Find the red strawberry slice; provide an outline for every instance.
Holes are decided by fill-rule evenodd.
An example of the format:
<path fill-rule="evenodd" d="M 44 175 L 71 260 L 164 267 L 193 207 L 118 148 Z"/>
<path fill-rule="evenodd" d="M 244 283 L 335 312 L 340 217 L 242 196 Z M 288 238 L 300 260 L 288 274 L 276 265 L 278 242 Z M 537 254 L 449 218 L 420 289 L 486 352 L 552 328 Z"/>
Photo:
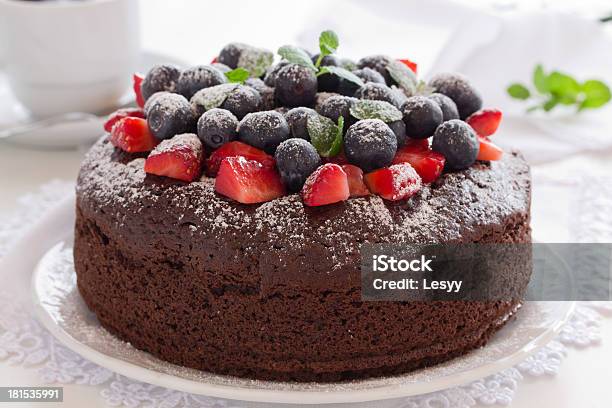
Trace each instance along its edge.
<path fill-rule="evenodd" d="M 408 59 L 399 59 L 399 61 L 406 65 L 409 68 L 416 74 L 417 74 L 418 66 L 418 64 Z"/>
<path fill-rule="evenodd" d="M 258 203 L 272 200 L 285 195 L 285 190 L 279 174 L 275 168 L 266 166 L 255 160 L 250 160 L 241 156 L 235 157 L 226 157 L 221 162 L 215 182 L 215 189 L 218 193 L 244 204 Z"/>
<path fill-rule="evenodd" d="M 267 167 L 274 167 L 275 163 L 274 158 L 261 150 L 244 143 L 237 141 L 233 141 L 225 144 L 213 152 L 207 161 L 207 174 L 212 177 L 216 176 L 222 161 L 228 157 L 232 157 L 241 156 L 249 160 L 255 160 Z"/>
<path fill-rule="evenodd" d="M 395 201 L 409 198 L 420 190 L 422 185 L 421 178 L 409 163 L 394 164 L 389 167 L 376 170 L 365 175 L 364 179 L 371 192 L 377 194 L 386 200 Z"/>
<path fill-rule="evenodd" d="M 139 73 L 134 73 L 133 76 L 133 89 L 135 93 L 136 97 L 136 101 L 137 105 L 141 108 L 144 108 L 145 101 L 143 95 L 142 97 L 141 85 L 144 79 L 144 75 L 143 75 Z"/>
<path fill-rule="evenodd" d="M 502 117 L 502 112 L 497 109 L 483 109 L 474 113 L 465 120 L 476 132 L 480 136 L 489 136 L 495 133 L 499 127 Z"/>
<path fill-rule="evenodd" d="M 345 164 L 341 166 L 347 176 L 349 188 L 350 196 L 353 197 L 357 197 L 366 196 L 370 194 L 368 189 L 364 182 L 363 177 L 363 171 L 359 167 L 349 164 Z"/>
<path fill-rule="evenodd" d="M 152 135 L 145 119 L 134 117 L 127 117 L 121 119 L 114 124 L 111 130 L 110 136 L 110 140 L 113 145 L 129 153 L 140 152 L 146 152 L 150 151 L 158 144 L 158 140 Z"/>
<path fill-rule="evenodd" d="M 489 140 L 488 138 L 479 136 L 480 145 L 477 160 L 490 161 L 496 161 L 501 160 L 503 154 L 503 150 Z"/>
<path fill-rule="evenodd" d="M 414 168 L 421 178 L 423 183 L 430 183 L 436 180 L 442 174 L 445 163 L 445 157 L 440 153 L 431 150 L 428 144 L 418 141 L 412 142 L 412 141 L 399 148 L 393 160 L 392 164 L 408 163 Z"/>
<path fill-rule="evenodd" d="M 350 195 L 348 180 L 347 175 L 340 165 L 332 163 L 326 163 L 321 166 L 307 178 L 302 190 L 301 195 L 306 206 L 322 206 L 347 200 Z"/>
<path fill-rule="evenodd" d="M 201 173 L 203 149 L 202 144 L 198 137 L 193 134 L 182 134 L 163 141 L 150 153 L 145 162 L 144 169 L 146 173 L 160 176 L 164 176 L 188 182 L 190 182 L 199 177 Z"/>
<path fill-rule="evenodd" d="M 121 119 L 128 117 L 132 117 L 145 118 L 143 110 L 139 108 L 124 108 L 116 111 L 109 115 L 107 120 L 104 125 L 104 131 L 111 132 L 113 125 Z"/>
<path fill-rule="evenodd" d="M 211 60 L 210 64 L 214 64 L 218 62 L 218 57 L 216 56 Z"/>

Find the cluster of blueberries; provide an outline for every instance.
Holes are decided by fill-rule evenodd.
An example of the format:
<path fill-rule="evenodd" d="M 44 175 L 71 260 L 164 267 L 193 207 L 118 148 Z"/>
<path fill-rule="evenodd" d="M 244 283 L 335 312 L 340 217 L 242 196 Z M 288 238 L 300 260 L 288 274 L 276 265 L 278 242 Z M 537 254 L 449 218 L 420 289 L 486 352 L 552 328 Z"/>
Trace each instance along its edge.
<path fill-rule="evenodd" d="M 445 156 L 447 169 L 454 170 L 466 168 L 475 162 L 479 147 L 479 141 L 474 131 L 464 120 L 482 107 L 482 97 L 465 78 L 456 74 L 439 74 L 426 83 L 433 92 L 427 95 L 407 95 L 393 79 L 387 67 L 393 60 L 383 55 L 369 56 L 354 62 L 331 55 L 323 57 L 321 66 L 338 66 L 348 69 L 363 81 L 363 87 L 331 73 L 318 75 L 309 67 L 282 61 L 269 67 L 263 77 L 251 77 L 243 83 L 229 84 L 225 73 L 240 66 L 241 54 L 254 48 L 244 44 L 232 43 L 223 48 L 213 63 L 183 70 L 173 65 L 157 65 L 148 72 L 141 85 L 142 95 L 146 101 L 144 110 L 151 131 L 157 139 L 168 139 L 178 134 L 195 132 L 210 151 L 232 140 L 239 140 L 274 155 L 280 175 L 290 191 L 298 191 L 306 179 L 321 163 L 320 155 L 311 143 L 307 125 L 310 115 L 323 115 L 337 123 L 340 116 L 344 118 L 343 150 L 349 162 L 358 166 L 366 172 L 390 165 L 397 150 L 410 139 L 425 139 L 433 136 L 432 148 Z M 351 115 L 351 107 L 360 99 L 386 101 L 402 112 L 402 119 L 387 123 L 377 119 L 358 120 Z M 211 109 L 209 103 L 220 95 L 221 99 Z M 318 61 L 319 55 L 313 55 L 311 60 Z"/>

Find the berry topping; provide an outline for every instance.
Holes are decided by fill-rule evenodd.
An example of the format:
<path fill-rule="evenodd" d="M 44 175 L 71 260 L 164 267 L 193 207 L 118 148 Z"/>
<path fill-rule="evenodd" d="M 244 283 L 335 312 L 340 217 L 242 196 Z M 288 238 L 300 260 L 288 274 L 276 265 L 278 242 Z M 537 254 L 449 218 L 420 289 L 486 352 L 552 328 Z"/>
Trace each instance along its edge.
<path fill-rule="evenodd" d="M 243 51 L 251 46 L 243 43 L 230 43 L 223 47 L 219 54 L 217 58 L 217 62 L 221 63 L 233 69 L 237 68 L 240 56 Z"/>
<path fill-rule="evenodd" d="M 262 99 L 258 91 L 252 87 L 243 85 L 238 85 L 230 92 L 221 107 L 231 112 L 240 120 L 249 113 L 257 111 L 262 103 Z"/>
<path fill-rule="evenodd" d="M 503 154 L 503 150 L 489 140 L 488 138 L 479 136 L 479 150 L 477 160 L 488 161 L 494 161 L 501 160 Z"/>
<path fill-rule="evenodd" d="M 347 175 L 338 164 L 328 163 L 321 166 L 312 173 L 307 179 L 301 192 L 302 197 L 305 205 L 310 206 L 319 206 L 331 204 L 347 200 L 350 194 Z"/>
<path fill-rule="evenodd" d="M 452 99 L 447 96 L 440 93 L 433 93 L 428 97 L 437 103 L 441 109 L 443 114 L 443 122 L 454 119 L 459 119 L 459 115 L 456 104 Z"/>
<path fill-rule="evenodd" d="M 378 72 L 368 67 L 363 68 L 352 71 L 355 75 L 361 79 L 365 83 L 375 83 L 386 84 L 384 77 Z M 359 88 L 359 86 L 353 82 L 345 79 L 341 79 L 339 84 L 338 91 L 341 94 L 347 96 L 354 96 L 356 92 Z"/>
<path fill-rule="evenodd" d="M 433 138 L 432 149 L 442 154 L 446 159 L 446 167 L 451 170 L 459 170 L 467 168 L 475 162 L 479 151 L 479 141 L 473 129 L 466 123 L 456 119 L 445 122 L 437 128 Z"/>
<path fill-rule="evenodd" d="M 143 108 L 145 103 L 145 99 L 143 98 L 141 86 L 144 79 L 143 75 L 139 73 L 134 73 L 133 76 L 133 89 L 135 94 L 136 104 L 141 108 Z"/>
<path fill-rule="evenodd" d="M 156 65 L 151 68 L 146 75 L 141 85 L 142 95 L 145 101 L 149 99 L 154 93 L 162 91 L 172 92 L 176 92 L 178 79 L 181 73 L 180 69 L 173 65 L 166 64 L 162 65 Z"/>
<path fill-rule="evenodd" d="M 191 105 L 182 95 L 164 92 L 156 94 L 146 109 L 147 119 L 150 129 L 154 136 L 159 139 L 168 139 L 178 134 L 188 133 L 195 129 L 195 119 L 191 109 Z"/>
<path fill-rule="evenodd" d="M 276 96 L 278 100 L 282 105 L 291 107 L 300 106 L 310 106 L 314 104 L 317 91 L 317 78 L 314 72 L 309 68 L 295 64 L 291 64 L 284 67 L 278 72 L 275 83 Z"/>
<path fill-rule="evenodd" d="M 417 74 L 418 68 L 418 64 L 408 59 L 399 59 L 399 61 L 405 65 L 410 69 L 416 74 Z"/>
<path fill-rule="evenodd" d="M 385 80 L 388 85 L 393 84 L 394 82 L 389 73 L 387 69 L 387 65 L 392 61 L 392 58 L 384 55 L 373 55 L 362 58 L 358 61 L 357 66 L 361 69 L 366 67 L 374 70 L 381 74 Z"/>
<path fill-rule="evenodd" d="M 359 167 L 349 164 L 345 164 L 341 166 L 345 172 L 347 176 L 348 182 L 349 187 L 350 197 L 357 197 L 366 196 L 370 194 L 370 192 L 365 184 L 363 177 L 363 171 Z"/>
<path fill-rule="evenodd" d="M 207 174 L 214 178 L 217 174 L 221 163 L 225 158 L 241 156 L 247 159 L 256 161 L 267 167 L 274 167 L 275 163 L 274 158 L 261 150 L 241 142 L 237 141 L 233 141 L 223 145 L 211 154 L 207 161 Z"/>
<path fill-rule="evenodd" d="M 273 153 L 279 144 L 290 137 L 289 125 L 281 113 L 274 111 L 265 111 L 263 112 L 256 112 L 246 115 L 240 123 L 238 129 L 240 140 L 260 149 L 264 150 L 269 153 Z"/>
<path fill-rule="evenodd" d="M 397 149 L 397 138 L 389 126 L 379 119 L 367 119 L 359 121 L 348 129 L 344 139 L 344 151 L 349 162 L 358 166 L 367 172 L 389 165 L 392 161 Z"/>
<path fill-rule="evenodd" d="M 109 116 L 107 120 L 104 125 L 104 130 L 107 132 L 111 132 L 113 125 L 120 120 L 127 117 L 132 117 L 145 118 L 145 115 L 142 109 L 138 108 L 122 108 L 124 109 L 119 109 L 111 114 Z"/>
<path fill-rule="evenodd" d="M 290 110 L 285 114 L 285 118 L 288 123 L 292 137 L 301 139 L 310 140 L 307 128 L 307 123 L 308 117 L 317 117 L 317 112 L 310 108 L 302 107 L 298 107 Z"/>
<path fill-rule="evenodd" d="M 224 74 L 232 70 L 230 67 L 224 64 L 217 62 L 212 62 L 210 65 L 210 66 L 215 68 Z"/>
<path fill-rule="evenodd" d="M 399 120 L 391 122 L 387 122 L 387 124 L 391 129 L 396 136 L 397 142 L 398 147 L 404 145 L 408 139 L 406 131 L 406 126 L 403 120 Z"/>
<path fill-rule="evenodd" d="M 276 85 L 276 79 L 280 70 L 289 65 L 289 62 L 283 60 L 268 69 L 264 78 L 264 82 L 267 86 L 271 87 L 275 87 Z"/>
<path fill-rule="evenodd" d="M 151 150 L 157 145 L 158 141 L 150 132 L 146 120 L 141 118 L 133 117 L 126 117 L 115 123 L 110 134 L 110 141 L 112 145 L 119 148 L 124 151 L 131 153 L 140 152 L 147 152 Z"/>
<path fill-rule="evenodd" d="M 200 118 L 197 125 L 198 136 L 205 145 L 211 149 L 216 149 L 224 144 L 237 138 L 237 132 L 238 120 L 230 111 L 218 108 L 214 108 L 204 113 Z"/>
<path fill-rule="evenodd" d="M 365 175 L 364 178 L 366 184 L 371 192 L 378 195 L 387 200 L 396 201 L 406 199 L 414 195 L 421 189 L 422 181 L 420 177 L 411 165 L 407 163 L 395 164 L 389 167 L 376 170 Z"/>
<path fill-rule="evenodd" d="M 243 43 L 230 43 L 221 50 L 218 57 L 218 62 L 226 65 L 232 69 L 241 68 L 248 70 L 253 77 L 260 77 L 265 73 L 267 68 L 271 65 L 274 57 L 273 53 L 268 50 L 251 46 Z"/>
<path fill-rule="evenodd" d="M 429 81 L 429 85 L 434 88 L 438 92 L 450 97 L 455 102 L 461 119 L 465 119 L 473 113 L 482 108 L 482 98 L 480 94 L 470 83 L 466 78 L 458 74 L 445 73 L 436 75 Z"/>
<path fill-rule="evenodd" d="M 391 88 L 383 84 L 372 82 L 370 82 L 359 88 L 355 94 L 355 97 L 360 99 L 379 100 L 385 101 L 393 105 L 399 109 L 405 101 L 405 96 L 400 91 Z"/>
<path fill-rule="evenodd" d="M 185 98 L 190 99 L 195 93 L 201 89 L 206 88 L 225 83 L 228 82 L 224 74 L 216 68 L 209 66 L 197 66 L 185 70 L 181 73 L 178 79 L 177 89 L 178 93 L 182 94 Z"/>
<path fill-rule="evenodd" d="M 277 147 L 274 157 L 283 182 L 289 191 L 294 192 L 299 191 L 310 174 L 311 174 L 321 165 L 321 160 L 319 155 L 314 146 L 304 139 L 298 138 L 293 138 L 284 141 Z"/>
<path fill-rule="evenodd" d="M 249 160 L 241 156 L 236 157 L 228 157 L 222 160 L 215 182 L 215 189 L 218 193 L 241 203 L 246 204 L 265 202 L 281 197 L 285 194 L 285 190 L 278 172 L 272 167 L 264 166 L 260 162 L 253 160 Z"/>
<path fill-rule="evenodd" d="M 466 121 L 475 131 L 480 136 L 484 136 L 486 137 L 494 134 L 497 130 L 500 124 L 502 117 L 502 112 L 497 109 L 483 109 L 474 113 L 467 118 Z"/>
<path fill-rule="evenodd" d="M 436 180 L 442 174 L 445 163 L 445 157 L 441 154 L 430 149 L 426 139 L 411 141 L 399 149 L 393 161 L 393 164 L 408 163 L 414 168 L 421 178 L 424 183 L 430 183 Z"/>
<path fill-rule="evenodd" d="M 336 92 L 338 89 L 340 81 L 340 78 L 336 75 L 329 73 L 325 73 L 318 76 L 318 90 L 328 92 Z M 340 60 L 336 56 L 332 55 L 325 55 L 321 61 L 320 66 L 340 66 Z M 319 54 L 315 54 L 312 58 L 313 63 L 316 63 L 319 57 Z"/>
<path fill-rule="evenodd" d="M 163 141 L 150 153 L 145 162 L 144 168 L 146 173 L 155 175 L 168 177 L 188 182 L 192 181 L 200 176 L 202 164 L 203 149 L 202 144 L 195 134 L 182 134 Z"/>
<path fill-rule="evenodd" d="M 336 123 L 341 115 L 344 119 L 345 127 L 349 126 L 356 121 L 351 115 L 350 110 L 357 100 L 356 98 L 339 95 L 334 95 L 324 101 L 319 110 L 320 114 L 331 119 Z"/>
<path fill-rule="evenodd" d="M 406 126 L 406 133 L 408 137 L 415 139 L 424 139 L 433 135 L 436 129 L 443 121 L 443 114 L 441 109 L 437 103 L 431 99 L 423 96 L 411 96 L 402 107 L 403 119 Z"/>

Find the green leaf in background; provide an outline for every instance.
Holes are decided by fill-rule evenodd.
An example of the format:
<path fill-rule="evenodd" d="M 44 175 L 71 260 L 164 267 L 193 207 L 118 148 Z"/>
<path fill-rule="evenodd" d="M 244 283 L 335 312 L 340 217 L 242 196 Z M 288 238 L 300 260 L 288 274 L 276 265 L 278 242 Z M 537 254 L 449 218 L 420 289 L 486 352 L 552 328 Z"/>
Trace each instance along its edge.
<path fill-rule="evenodd" d="M 582 91 L 584 94 L 584 99 L 579 106 L 579 110 L 598 108 L 608 103 L 612 97 L 610 89 L 606 84 L 598 80 L 588 80 L 582 84 Z"/>
<path fill-rule="evenodd" d="M 307 123 L 307 128 L 312 144 L 320 155 L 323 157 L 333 157 L 339 153 L 342 143 L 342 129 L 339 128 L 341 124 L 343 128 L 343 118 L 337 125 L 329 118 L 317 114 L 315 115 L 308 116 Z"/>
<path fill-rule="evenodd" d="M 416 92 L 417 80 L 416 76 L 412 70 L 408 68 L 405 64 L 397 60 L 394 60 L 388 64 L 386 68 L 390 75 L 397 83 L 402 90 L 404 90 L 407 95 L 414 95 Z"/>
<path fill-rule="evenodd" d="M 548 91 L 547 75 L 545 73 L 542 65 L 538 64 L 534 70 L 533 77 L 533 82 L 535 87 L 537 91 L 543 94 L 547 93 Z"/>
<path fill-rule="evenodd" d="M 523 85 L 518 83 L 515 83 L 510 85 L 507 89 L 507 93 L 513 98 L 521 100 L 527 100 L 531 95 L 531 93 L 527 87 Z"/>
<path fill-rule="evenodd" d="M 339 40 L 337 35 L 334 31 L 330 30 L 326 30 L 321 33 L 319 38 L 319 42 L 320 54 L 325 56 L 332 54 L 336 52 L 339 45 Z"/>
<path fill-rule="evenodd" d="M 551 95 L 553 95 L 558 102 L 565 105 L 571 105 L 576 103 L 579 94 L 581 90 L 580 84 L 572 77 L 558 71 L 554 71 L 548 76 L 547 81 L 548 89 Z"/>
<path fill-rule="evenodd" d="M 542 105 L 542 108 L 547 112 L 551 111 L 554 108 L 559 104 L 559 100 L 553 97 L 547 101 Z"/>
<path fill-rule="evenodd" d="M 360 78 L 351 72 L 341 67 L 333 66 L 322 66 L 317 74 L 317 76 L 327 73 L 330 73 L 349 81 L 359 86 L 365 85 L 361 78 Z"/>
<path fill-rule="evenodd" d="M 431 86 L 426 82 L 420 79 L 416 85 L 416 90 L 415 94 L 417 95 L 424 96 L 428 96 L 435 92 L 435 88 Z"/>
<path fill-rule="evenodd" d="M 304 50 L 298 47 L 290 45 L 286 45 L 279 48 L 278 53 L 281 57 L 288 61 L 288 62 L 304 66 L 311 69 L 316 72 L 317 70 L 310 57 Z"/>
<path fill-rule="evenodd" d="M 350 114 L 357 119 L 361 120 L 368 119 L 379 119 L 386 123 L 397 121 L 402 119 L 403 116 L 401 111 L 391 104 L 385 101 L 371 100 L 366 100 L 364 99 L 356 101 L 354 105 L 350 109 Z"/>
<path fill-rule="evenodd" d="M 237 68 L 232 70 L 225 73 L 226 78 L 227 78 L 230 83 L 238 83 L 243 84 L 250 76 L 250 75 L 249 71 L 243 68 Z"/>

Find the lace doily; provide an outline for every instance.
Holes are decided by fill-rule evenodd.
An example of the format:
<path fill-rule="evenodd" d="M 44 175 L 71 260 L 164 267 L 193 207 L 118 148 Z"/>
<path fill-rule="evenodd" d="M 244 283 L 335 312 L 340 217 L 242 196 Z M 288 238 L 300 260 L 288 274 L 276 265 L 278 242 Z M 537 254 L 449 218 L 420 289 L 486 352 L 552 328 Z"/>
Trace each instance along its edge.
<path fill-rule="evenodd" d="M 0 309 L 4 311 L 0 316 L 0 362 L 36 369 L 42 380 L 50 384 L 75 384 L 97 386 L 101 387 L 101 395 L 108 405 L 115 407 L 139 408 L 143 407 L 156 408 L 202 407 L 211 408 L 237 408 L 243 406 L 238 402 L 211 398 L 172 390 L 135 381 L 117 374 L 88 361 L 63 346 L 30 315 L 23 304 L 16 303 L 9 294 L 0 293 Z M 399 408 L 472 407 L 478 404 L 491 405 L 509 405 L 519 385 L 524 376 L 553 376 L 560 368 L 569 348 L 583 348 L 600 343 L 600 319 L 612 316 L 612 302 L 590 302 L 580 304 L 571 319 L 555 340 L 516 366 L 467 385 L 429 394 L 397 400 L 393 405 Z M 36 222 L 44 212 L 72 191 L 73 183 L 54 181 L 44 185 L 36 192 L 23 197 L 19 201 L 19 209 L 15 215 L 0 218 L 0 257 L 8 251 L 29 226 Z M 611 224 L 600 219 L 596 222 L 580 223 L 589 225 L 590 230 L 585 232 L 573 231 L 580 240 L 601 241 L 610 240 Z M 599 211 L 577 211 L 576 214 L 611 214 L 609 201 L 594 199 L 580 201 L 596 205 Z M 601 197 L 601 187 L 593 197 Z M 590 191 L 583 191 L 582 197 L 589 196 Z M 595 230 L 594 225 L 601 225 L 600 230 Z"/>

